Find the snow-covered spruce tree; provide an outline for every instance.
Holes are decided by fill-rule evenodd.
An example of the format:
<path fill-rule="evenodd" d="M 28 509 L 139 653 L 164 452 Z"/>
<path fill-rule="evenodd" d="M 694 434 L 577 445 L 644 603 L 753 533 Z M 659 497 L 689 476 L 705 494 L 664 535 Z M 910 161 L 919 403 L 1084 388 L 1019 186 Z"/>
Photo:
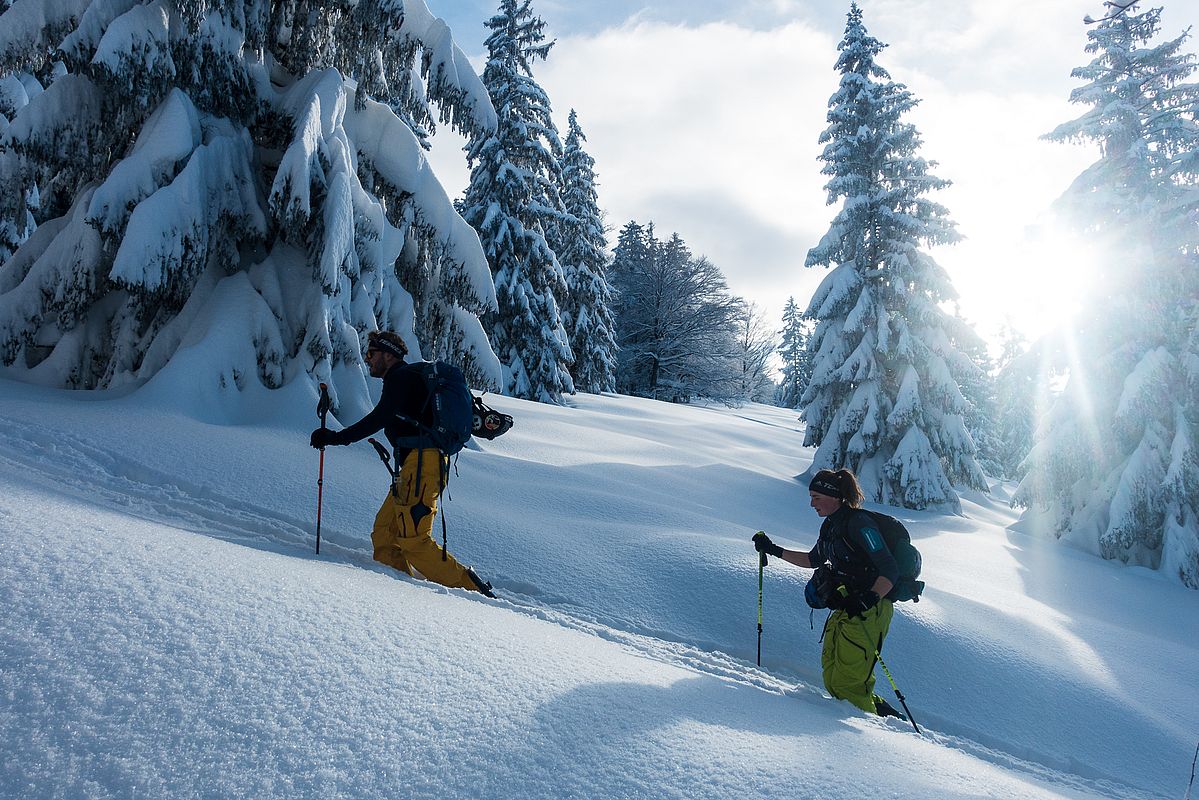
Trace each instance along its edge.
<path fill-rule="evenodd" d="M 826 235 L 807 255 L 806 265 L 834 267 L 814 295 L 804 316 L 817 321 L 811 338 L 813 377 L 801 401 L 807 425 L 806 444 L 819 446 L 812 469 L 848 467 L 857 472 L 868 500 L 918 509 L 961 508 L 953 484 L 986 490 L 986 480 L 974 459 L 975 448 L 963 418 L 970 408 L 953 375 L 964 357 L 951 344 L 951 321 L 939 305 L 956 297 L 947 273 L 921 248 L 955 241 L 959 238 L 945 208 L 925 196 L 948 185 L 929 171 L 935 164 L 917 155 L 922 141 L 914 126 L 902 120 L 918 101 L 905 86 L 894 82 L 874 58 L 886 46 L 867 34 L 857 3 L 852 4 L 836 67 L 841 75 L 839 90 L 829 100 L 828 127 L 821 136 L 828 203 L 843 202 Z"/>
<path fill-rule="evenodd" d="M 694 257 L 676 232 L 666 243 L 654 239 L 652 225 L 644 227 L 631 223 L 622 230 L 613 265 L 614 286 L 620 299 L 617 322 L 619 354 L 618 388 L 621 392 L 674 402 L 688 402 L 697 396 L 732 403 L 737 402 L 741 372 L 737 343 L 737 321 L 743 302 L 729 293 L 724 276 L 706 257 Z"/>
<path fill-rule="evenodd" d="M 1025 473 L 1022 465 L 1032 448 L 1040 409 L 1048 409 L 1051 371 L 1043 356 L 1045 342 L 1029 347 L 1021 334 L 1007 326 L 1002 334 L 1002 346 L 996 378 L 996 433 L 1000 443 L 999 460 L 1002 471 L 1001 476 L 1010 480 L 1020 480 Z"/>
<path fill-rule="evenodd" d="M 1072 334 L 1077 358 L 1070 360 L 1068 381 L 1026 463 L 1028 471 L 1014 500 L 1047 512 L 1049 533 L 1104 557 L 1159 569 L 1190 587 L 1199 588 L 1199 238 L 1199 84 L 1185 81 L 1196 71 L 1195 56 L 1181 52 L 1187 34 L 1155 45 L 1162 9 L 1140 10 L 1132 3 L 1122 14 L 1107 18 L 1088 31 L 1087 50 L 1094 60 L 1071 73 L 1087 82 L 1072 93 L 1071 101 L 1090 107 L 1085 114 L 1048 134 L 1049 139 L 1093 141 L 1100 145 L 1101 157 L 1077 178 L 1059 202 L 1099 244 L 1104 257 L 1092 281 L 1095 290 Z"/>
<path fill-rule="evenodd" d="M 999 479 L 1004 473 L 999 457 L 1003 448 L 997 433 L 997 403 L 994 364 L 986 343 L 966 320 L 956 313 L 948 319 L 947 331 L 957 357 L 947 361 L 963 395 L 969 404 L 964 416 L 966 427 L 976 448 L 974 459 L 985 474 Z"/>
<path fill-rule="evenodd" d="M 467 148 L 473 169 L 462 207 L 464 216 L 478 232 L 494 278 L 499 311 L 486 317 L 493 346 L 505 367 L 504 392 L 519 397 L 552 403 L 562 403 L 562 395 L 575 391 L 568 367 L 574 360 L 560 313 L 560 301 L 567 295 L 567 284 L 559 261 L 546 237 L 566 220 L 559 192 L 561 145 L 552 121 L 549 99 L 532 77 L 532 62 L 546 57 L 552 44 L 544 42 L 544 22 L 532 14 L 529 0 L 501 0 L 498 13 L 485 24 L 492 31 L 486 41 L 489 56 L 482 77 L 499 117 L 496 131 L 473 138 Z"/>
<path fill-rule="evenodd" d="M 630 295 L 628 291 L 641 274 L 647 271 L 655 242 L 652 223 L 644 227 L 633 220 L 623 226 L 619 232 L 608 274 L 614 293 L 613 311 L 616 328 L 617 354 L 616 391 L 623 394 L 639 394 L 638 389 L 648 384 L 647 375 L 637 373 L 646 366 L 646 360 L 633 358 L 623 347 L 632 340 L 635 321 L 633 312 L 636 298 Z"/>
<path fill-rule="evenodd" d="M 782 327 L 780 343 L 777 351 L 782 362 L 782 376 L 775 404 L 785 408 L 797 408 L 811 376 L 811 355 L 807 345 L 809 334 L 808 325 L 793 297 L 789 297 L 782 316 Z"/>
<path fill-rule="evenodd" d="M 9 186 L 0 195 L 0 266 L 4 263 L 29 236 L 36 226 L 33 212 L 38 208 L 40 196 L 35 182 L 23 187 Z M 0 142 L 4 139 L 8 129 L 17 112 L 28 104 L 30 99 L 43 92 L 43 85 L 30 73 L 10 74 L 0 77 Z M 8 150 L 0 150 L 0 174 L 17 174 L 19 169 L 16 163 L 17 155 Z M 0 1 L 0 10 L 4 10 L 4 3 Z"/>
<path fill-rule="evenodd" d="M 66 68 L 15 114 L 0 143 L 2 185 L 40 187 L 39 227 L 0 271 L 0 358 L 33 381 L 83 388 L 145 382 L 169 365 L 196 373 L 189 381 L 219 398 L 253 386 L 279 387 L 300 376 L 330 384 L 338 411 L 356 414 L 369 404 L 360 358 L 366 330 L 382 326 L 402 333 L 417 353 L 461 362 L 477 379 L 500 374 L 477 315 L 494 306 L 493 286 L 476 235 L 455 211 L 423 157 L 422 146 L 435 117 L 475 136 L 496 123 L 486 92 L 440 20 L 419 0 L 373 0 L 358 3 L 174 2 L 167 0 L 17 0 L 0 18 L 0 75 L 35 71 L 51 53 Z"/>
<path fill-rule="evenodd" d="M 570 218 L 561 225 L 562 236 L 558 258 L 564 270 L 568 291 L 563 303 L 562 319 L 575 360 L 570 371 L 576 390 L 595 393 L 615 391 L 616 352 L 615 325 L 612 313 L 612 293 L 607 274 L 607 243 L 596 190 L 594 159 L 582 148 L 586 138 L 578 123 L 576 113 L 572 108 L 568 121 L 568 132 L 561 164 L 563 205 Z"/>

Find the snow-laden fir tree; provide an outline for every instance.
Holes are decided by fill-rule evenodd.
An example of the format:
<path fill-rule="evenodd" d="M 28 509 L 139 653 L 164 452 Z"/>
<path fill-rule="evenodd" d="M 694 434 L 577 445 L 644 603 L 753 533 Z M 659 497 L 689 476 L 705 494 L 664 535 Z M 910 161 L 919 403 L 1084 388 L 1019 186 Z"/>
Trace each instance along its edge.
<path fill-rule="evenodd" d="M 557 254 L 564 271 L 568 290 L 562 309 L 563 322 L 575 360 L 570 371 L 576 390 L 595 393 L 615 391 L 616 354 L 615 325 L 612 313 L 612 293 L 607 274 L 607 244 L 596 188 L 594 160 L 582 147 L 586 139 L 573 108 L 568 118 L 568 132 L 561 161 L 562 199 L 569 218 L 560 226 L 561 240 Z"/>
<path fill-rule="evenodd" d="M 4 263 L 29 236 L 36 226 L 34 212 L 39 204 L 39 196 L 36 184 L 32 184 L 23 187 L 9 186 L 0 194 L 0 266 Z M 43 86 L 34 75 L 27 73 L 11 73 L 0 77 L 0 141 L 2 141 L 17 112 L 29 104 L 30 99 L 43 92 Z M 18 170 L 16 153 L 0 149 L 0 174 L 16 174 Z M 0 9 L 4 9 L 4 3 L 0 2 Z"/>
<path fill-rule="evenodd" d="M 1035 430 L 1041 413 L 1050 407 L 1052 369 L 1046 355 L 1048 348 L 1045 338 L 1030 347 L 1022 334 L 1005 325 L 1001 338 L 1001 351 L 996 378 L 996 434 L 1000 442 L 999 459 L 1002 477 L 1011 480 L 1020 480 L 1025 474 L 1023 464 L 1033 446 Z"/>
<path fill-rule="evenodd" d="M 620 229 L 609 270 L 610 284 L 614 291 L 613 311 L 618 349 L 616 377 L 617 391 L 623 394 L 638 394 L 638 389 L 648 384 L 644 374 L 639 374 L 646 365 L 645 360 L 633 357 L 632 353 L 624 349 L 633 340 L 635 333 L 640 331 L 640 324 L 635 315 L 637 299 L 628 292 L 634 285 L 650 268 L 653 248 L 656 243 L 652 222 L 645 227 L 634 221 L 629 221 Z"/>
<path fill-rule="evenodd" d="M 70 387 L 107 387 L 143 382 L 168 366 L 191 371 L 199 392 L 218 404 L 258 385 L 277 388 L 301 376 L 312 393 L 318 381 L 330 384 L 337 412 L 354 416 L 370 406 L 361 359 L 365 331 L 381 326 L 402 333 L 415 353 L 457 361 L 480 380 L 500 373 L 477 316 L 495 306 L 493 285 L 477 237 L 456 212 L 422 154 L 436 118 L 474 136 L 495 127 L 487 93 L 442 22 L 420 0 L 377 0 L 355 3 L 241 1 L 181 3 L 159 0 L 17 0 L 0 18 L 0 75 L 22 75 L 55 58 L 65 67 L 16 113 L 0 141 L 4 187 L 36 186 L 41 195 L 37 229 L 0 271 L 0 358 L 32 380 Z"/>
<path fill-rule="evenodd" d="M 806 444 L 819 445 L 812 469 L 847 467 L 857 472 L 868 500 L 918 509 L 960 507 L 954 484 L 986 489 L 986 480 L 974 458 L 975 448 L 964 419 L 970 408 L 954 376 L 970 368 L 969 359 L 953 346 L 950 317 L 939 307 L 956 296 L 947 274 L 922 248 L 953 242 L 959 238 L 945 208 L 925 196 L 948 184 L 930 173 L 935 164 L 920 157 L 921 136 L 903 117 L 919 102 L 904 85 L 894 82 L 874 58 L 886 46 L 867 34 L 857 3 L 851 6 L 836 68 L 841 75 L 839 90 L 829 100 L 828 127 L 821 135 L 829 204 L 843 201 L 826 235 L 807 255 L 806 265 L 834 267 L 814 295 L 804 316 L 817 321 L 810 340 L 814 373 L 801 401 L 807 425 Z"/>
<path fill-rule="evenodd" d="M 807 345 L 809 335 L 808 324 L 793 297 L 789 297 L 782 315 L 782 328 L 779 345 L 777 351 L 782 363 L 782 376 L 775 402 L 780 406 L 786 408 L 797 408 L 811 376 L 811 355 Z"/>
<path fill-rule="evenodd" d="M 1088 31 L 1086 48 L 1094 60 L 1071 73 L 1087 83 L 1073 91 L 1071 101 L 1089 107 L 1082 116 L 1055 129 L 1048 138 L 1096 142 L 1101 157 L 1077 178 L 1059 202 L 1089 234 L 1104 257 L 1091 276 L 1092 296 L 1075 327 L 1068 381 L 1026 463 L 1028 471 L 1015 498 L 1018 503 L 1037 508 L 1050 533 L 1107 558 L 1159 569 L 1190 587 L 1199 588 L 1199 125 L 1199 84 L 1186 81 L 1196 70 L 1195 56 L 1182 51 L 1187 34 L 1154 45 L 1160 29 L 1160 8 L 1141 11 L 1134 2 L 1121 14 L 1107 18 Z"/>
<path fill-rule="evenodd" d="M 955 313 L 949 320 L 947 330 L 954 348 L 967 358 L 949 360 L 956 381 L 968 404 L 964 419 L 968 431 L 976 447 L 975 461 L 986 475 L 997 478 L 1002 477 L 1001 453 L 1003 446 L 998 435 L 997 423 L 998 415 L 994 363 L 986 343 L 966 319 Z"/>
<path fill-rule="evenodd" d="M 738 319 L 744 303 L 729 292 L 724 276 L 707 258 L 693 256 L 677 232 L 666 243 L 655 239 L 652 225 L 644 226 L 631 222 L 622 229 L 614 256 L 612 276 L 619 300 L 617 322 L 619 352 L 618 391 L 673 402 L 688 402 L 697 396 L 732 403 L 738 402 L 741 372 L 737 341 Z"/>
<path fill-rule="evenodd" d="M 532 14 L 529 0 L 502 0 L 497 13 L 485 23 L 491 32 L 486 41 L 489 56 L 482 77 L 499 118 L 494 132 L 473 138 L 467 148 L 473 169 L 462 206 L 464 216 L 478 232 L 494 277 L 498 311 L 487 317 L 494 350 L 505 366 L 504 391 L 514 396 L 556 404 L 575 389 L 568 368 L 574 360 L 559 308 L 568 291 L 562 267 L 546 236 L 556 236 L 558 227 L 568 221 L 559 193 L 561 144 L 553 123 L 549 99 L 531 75 L 534 61 L 546 58 L 553 42 L 545 42 L 543 21 Z"/>

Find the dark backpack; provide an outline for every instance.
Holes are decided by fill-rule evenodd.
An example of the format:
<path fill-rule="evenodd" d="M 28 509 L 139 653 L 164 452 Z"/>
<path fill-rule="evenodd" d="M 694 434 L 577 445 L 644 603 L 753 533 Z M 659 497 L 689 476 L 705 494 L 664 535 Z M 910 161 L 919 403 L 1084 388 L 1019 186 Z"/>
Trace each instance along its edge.
<path fill-rule="evenodd" d="M 896 562 L 898 569 L 898 578 L 895 585 L 885 597 L 893 601 L 909 601 L 917 602 L 926 584 L 922 581 L 917 580 L 922 568 L 922 558 L 918 550 L 912 545 L 909 533 L 900 521 L 886 514 L 860 509 L 871 516 L 878 527 L 886 545 Z M 845 575 L 836 572 L 828 566 L 820 565 L 815 571 L 805 588 L 805 599 L 812 608 L 821 609 L 830 607 L 830 598 L 847 579 Z M 852 547 L 852 539 L 846 538 L 846 542 Z"/>
<path fill-rule="evenodd" d="M 909 532 L 898 519 L 882 513 L 861 509 L 875 519 L 888 549 L 896 561 L 899 576 L 895 586 L 886 596 L 893 601 L 917 601 L 925 586 L 924 582 L 918 580 L 922 566 L 922 557 L 918 550 L 912 545 Z"/>
<path fill-rule="evenodd" d="M 399 437 L 395 442 L 396 447 L 415 448 L 435 448 L 447 456 L 457 454 L 471 437 L 473 424 L 473 396 L 468 387 L 464 374 L 459 368 L 445 362 L 421 362 L 404 365 L 405 369 L 416 371 L 423 378 L 428 394 L 428 398 L 418 420 L 402 415 L 397 417 L 418 427 L 421 432 L 415 436 Z M 427 424 L 420 419 L 428 420 Z"/>

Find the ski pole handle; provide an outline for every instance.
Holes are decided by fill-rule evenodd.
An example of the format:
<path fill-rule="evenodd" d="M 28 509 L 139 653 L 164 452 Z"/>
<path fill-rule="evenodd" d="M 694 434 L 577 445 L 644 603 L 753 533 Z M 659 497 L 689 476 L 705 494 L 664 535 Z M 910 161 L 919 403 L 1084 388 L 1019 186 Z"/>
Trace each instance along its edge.
<path fill-rule="evenodd" d="M 320 419 L 321 429 L 327 428 L 327 415 L 331 407 L 331 400 L 326 383 L 319 383 L 319 396 L 317 408 L 317 412 Z M 324 445 L 319 449 L 324 450 Z"/>

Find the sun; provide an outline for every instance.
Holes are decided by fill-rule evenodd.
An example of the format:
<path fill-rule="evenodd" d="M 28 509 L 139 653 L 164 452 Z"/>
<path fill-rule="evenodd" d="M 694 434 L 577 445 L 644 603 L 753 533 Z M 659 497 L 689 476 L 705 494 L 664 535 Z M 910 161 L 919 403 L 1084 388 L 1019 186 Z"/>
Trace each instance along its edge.
<path fill-rule="evenodd" d="M 938 256 L 948 269 L 960 298 L 959 303 L 962 314 L 977 326 L 978 333 L 995 346 L 999 345 L 1005 328 L 1012 328 L 1030 342 L 1056 331 L 1068 329 L 1100 282 L 1101 252 L 1082 236 L 1061 225 L 1041 222 L 1011 233 L 992 231 L 972 241 L 968 240 Z"/>

